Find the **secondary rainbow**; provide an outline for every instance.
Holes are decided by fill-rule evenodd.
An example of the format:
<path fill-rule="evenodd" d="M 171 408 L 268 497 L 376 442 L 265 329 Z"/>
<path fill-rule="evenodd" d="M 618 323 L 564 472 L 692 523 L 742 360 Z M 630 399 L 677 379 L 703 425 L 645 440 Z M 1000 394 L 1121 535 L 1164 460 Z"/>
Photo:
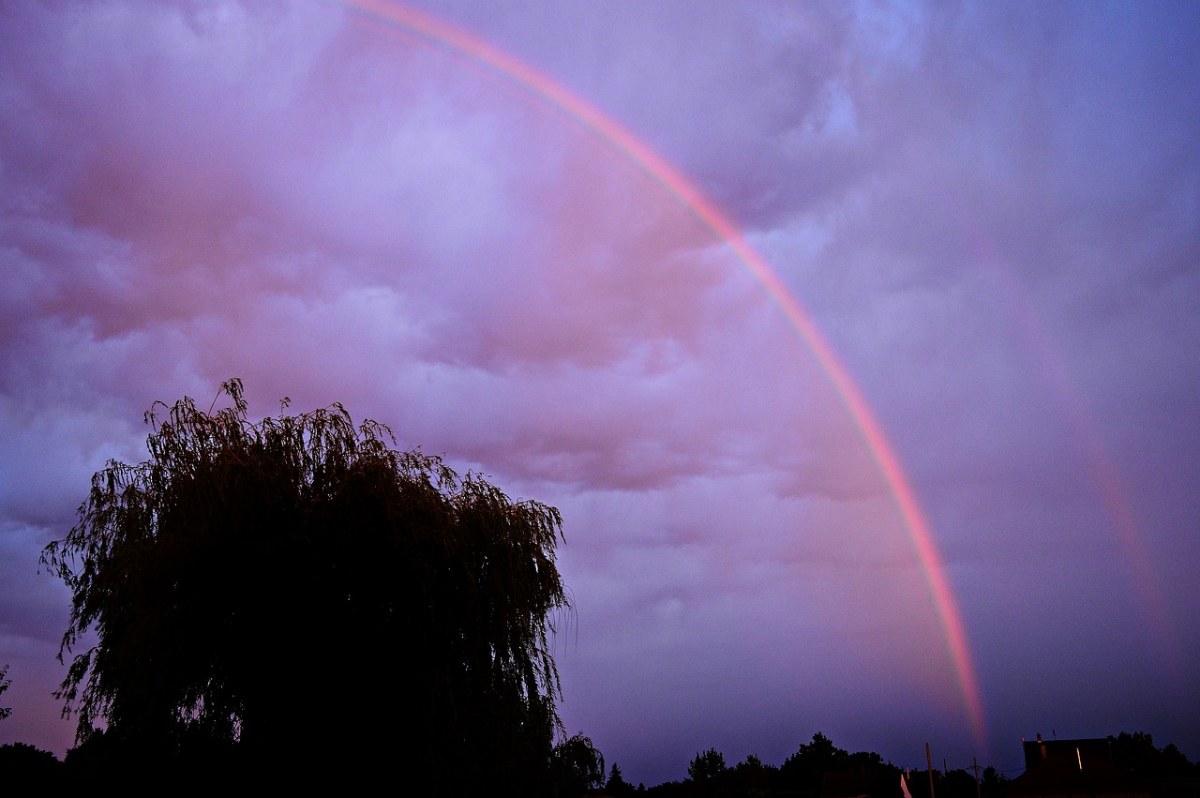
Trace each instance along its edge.
<path fill-rule="evenodd" d="M 986 728 L 982 696 L 963 622 L 926 518 L 891 445 L 864 396 L 802 305 L 762 256 L 752 248 L 736 225 L 682 174 L 627 129 L 548 76 L 475 35 L 424 12 L 387 0 L 336 0 L 339 4 L 372 19 L 401 27 L 459 53 L 494 70 L 532 93 L 539 100 L 561 109 L 661 184 L 727 245 L 764 288 L 806 344 L 830 380 L 862 436 L 894 498 L 926 579 L 945 637 L 977 745 L 986 749 Z"/>

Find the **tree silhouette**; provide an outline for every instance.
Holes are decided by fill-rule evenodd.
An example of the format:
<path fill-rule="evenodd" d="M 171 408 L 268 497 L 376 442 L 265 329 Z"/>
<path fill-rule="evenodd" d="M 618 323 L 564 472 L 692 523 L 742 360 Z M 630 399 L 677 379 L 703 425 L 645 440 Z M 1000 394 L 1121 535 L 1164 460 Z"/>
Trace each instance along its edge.
<path fill-rule="evenodd" d="M 769 765 L 765 765 L 757 755 L 749 754 L 744 761 L 734 766 L 732 782 L 739 791 L 747 795 L 756 794 L 767 794 L 778 772 L 778 768 Z"/>
<path fill-rule="evenodd" d="M 1124 772 L 1140 777 L 1175 777 L 1195 774 L 1200 775 L 1200 767 L 1191 763 L 1178 747 L 1171 743 L 1161 750 L 1155 745 L 1151 734 L 1139 731 L 1134 733 L 1122 732 L 1115 736 L 1108 736 L 1109 751 L 1114 764 Z"/>
<path fill-rule="evenodd" d="M 614 798 L 622 798 L 634 794 L 635 788 L 630 784 L 624 780 L 623 775 L 618 764 L 613 763 L 611 767 L 610 774 L 604 785 L 604 792 L 608 795 Z"/>
<path fill-rule="evenodd" d="M 103 721 L 107 749 L 181 768 L 222 758 L 276 773 L 388 771 L 394 775 L 426 773 L 429 788 L 446 795 L 503 783 L 532 795 L 546 788 L 557 721 L 558 673 L 547 642 L 555 611 L 570 608 L 553 556 L 562 525 L 557 509 L 533 501 L 515 502 L 478 475 L 460 477 L 437 457 L 396 450 L 391 429 L 370 419 L 356 426 L 341 404 L 291 416 L 250 421 L 240 379 L 221 385 L 232 406 L 204 413 L 187 396 L 170 407 L 158 402 L 147 412 L 149 460 L 133 465 L 111 461 L 96 475 L 70 534 L 46 547 L 42 559 L 72 591 L 72 610 L 59 654 L 61 660 L 91 631 L 97 644 L 74 655 L 57 696 L 78 715 L 77 738 L 82 744 Z"/>
<path fill-rule="evenodd" d="M 9 666 L 0 667 L 0 696 L 8 689 L 11 684 L 11 680 L 7 678 L 7 674 Z M 5 719 L 11 715 L 11 708 L 0 706 L 0 720 Z"/>
<path fill-rule="evenodd" d="M 853 765 L 869 766 L 883 763 L 878 754 L 862 752 L 852 755 L 846 750 L 836 747 L 828 737 L 818 730 L 809 743 L 800 745 L 796 753 L 786 758 L 780 770 L 781 779 L 790 786 L 811 790 L 819 790 L 824 773 L 840 770 Z"/>
<path fill-rule="evenodd" d="M 601 786 L 604 780 L 605 762 L 603 755 L 594 745 L 591 739 L 580 732 L 555 746 L 553 759 L 557 794 L 566 798 L 574 798 Z"/>
<path fill-rule="evenodd" d="M 695 782 L 709 782 L 724 774 L 727 768 L 723 754 L 719 752 L 713 747 L 702 753 L 697 753 L 689 765 L 687 770 L 689 779 Z"/>
<path fill-rule="evenodd" d="M 0 788 L 8 795 L 57 794 L 57 788 L 62 787 L 63 773 L 63 765 L 51 752 L 39 749 L 29 744 L 18 742 L 0 745 Z"/>

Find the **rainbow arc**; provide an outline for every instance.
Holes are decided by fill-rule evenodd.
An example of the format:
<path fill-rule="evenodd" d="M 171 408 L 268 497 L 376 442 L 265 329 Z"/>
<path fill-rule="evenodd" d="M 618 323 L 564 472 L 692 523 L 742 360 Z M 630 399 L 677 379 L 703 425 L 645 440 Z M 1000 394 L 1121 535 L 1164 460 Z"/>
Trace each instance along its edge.
<path fill-rule="evenodd" d="M 809 314 L 768 262 L 749 244 L 737 225 L 688 179 L 630 131 L 555 80 L 476 35 L 422 11 L 387 0 L 340 0 L 340 4 L 373 21 L 396 27 L 445 47 L 497 72 L 532 94 L 538 100 L 566 113 L 658 183 L 728 247 L 765 290 L 807 346 L 830 381 L 871 454 L 895 502 L 927 583 L 957 678 L 962 700 L 978 746 L 986 750 L 986 725 L 982 695 L 964 624 L 929 524 L 897 456 L 882 427 L 859 388 Z"/>

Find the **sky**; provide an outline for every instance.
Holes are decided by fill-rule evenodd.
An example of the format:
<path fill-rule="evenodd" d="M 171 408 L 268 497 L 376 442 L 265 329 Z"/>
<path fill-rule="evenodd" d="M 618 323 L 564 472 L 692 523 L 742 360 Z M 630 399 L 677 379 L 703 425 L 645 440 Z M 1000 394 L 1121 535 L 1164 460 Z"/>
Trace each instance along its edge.
<path fill-rule="evenodd" d="M 564 730 L 583 733 L 635 785 L 682 779 L 695 753 L 715 747 L 731 765 L 753 754 L 776 766 L 820 730 L 838 746 L 908 766 L 980 764 L 1020 773 L 1022 736 L 1097 737 L 1142 730 L 1200 760 L 1200 224 L 1200 6 L 1195 3 L 717 2 L 418 2 L 57 1 L 0 4 L 0 666 L 10 665 L 0 743 L 23 741 L 63 756 L 75 731 L 51 693 L 66 673 L 55 657 L 70 609 L 67 588 L 37 564 L 42 547 L 70 530 L 92 475 L 110 459 L 146 460 L 144 410 L 188 395 L 207 408 L 224 379 L 242 377 L 254 417 L 343 403 L 353 417 L 389 423 L 399 442 L 562 511 L 565 538 L 556 553 L 574 608 L 554 618 Z"/>

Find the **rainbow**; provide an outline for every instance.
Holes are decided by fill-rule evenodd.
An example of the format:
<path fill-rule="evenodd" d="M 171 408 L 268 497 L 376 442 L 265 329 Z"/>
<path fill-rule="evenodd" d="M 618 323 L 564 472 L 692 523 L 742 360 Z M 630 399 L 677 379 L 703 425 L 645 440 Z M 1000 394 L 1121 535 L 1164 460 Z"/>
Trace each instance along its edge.
<path fill-rule="evenodd" d="M 977 746 L 986 750 L 986 726 L 982 695 L 963 622 L 930 528 L 914 492 L 889 441 L 863 395 L 805 309 L 763 257 L 752 248 L 736 225 L 682 174 L 627 129 L 554 80 L 475 35 L 421 11 L 387 0 L 332 0 L 376 22 L 397 26 L 452 50 L 496 71 L 535 95 L 538 99 L 562 110 L 654 179 L 729 247 L 779 307 L 828 376 L 854 422 L 895 500 L 923 571 L 941 624 Z"/>
<path fill-rule="evenodd" d="M 1141 596 L 1152 636 L 1165 672 L 1178 689 L 1184 689 L 1187 683 L 1175 642 L 1175 623 L 1146 549 L 1132 503 L 1129 499 L 1122 480 L 1077 385 L 1054 347 L 1025 294 L 1007 271 L 993 268 L 992 273 L 1007 300 L 1031 351 L 1039 364 L 1045 380 L 1066 411 L 1066 416 L 1087 457 L 1092 479 L 1099 491 L 1113 523 L 1123 559 L 1131 570 L 1135 587 Z M 1000 256 L 994 243 L 969 220 L 963 219 L 960 223 L 983 259 L 988 262 L 1000 263 Z M 964 202 L 946 210 L 960 216 Z"/>

